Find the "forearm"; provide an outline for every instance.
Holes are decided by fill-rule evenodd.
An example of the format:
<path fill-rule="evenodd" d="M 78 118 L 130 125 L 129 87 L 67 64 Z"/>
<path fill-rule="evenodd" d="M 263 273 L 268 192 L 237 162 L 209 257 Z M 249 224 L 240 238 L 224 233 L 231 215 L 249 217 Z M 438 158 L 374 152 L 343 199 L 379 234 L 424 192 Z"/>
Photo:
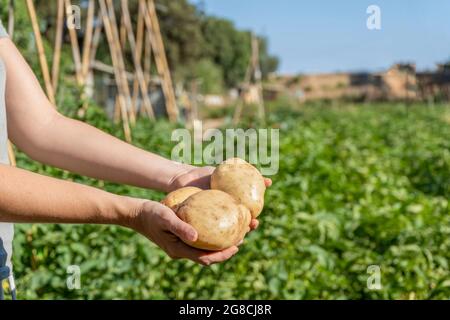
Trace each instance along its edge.
<path fill-rule="evenodd" d="M 118 196 L 98 189 L 75 183 L 60 180 L 40 175 L 9 166 L 0 165 L 0 222 L 36 222 L 59 223 L 89 223 L 126 225 L 133 215 L 133 211 L 138 209 L 143 200 Z"/>
<path fill-rule="evenodd" d="M 120 183 L 165 191 L 169 191 L 172 180 L 178 175 L 186 171 L 188 167 L 135 147 L 105 133 L 87 124 L 58 115 L 55 115 L 51 122 L 34 137 L 35 144 L 31 144 L 27 153 L 35 159 L 41 162 L 94 178 Z"/>
<path fill-rule="evenodd" d="M 12 42 L 8 39 L 2 38 L 0 42 L 0 58 L 4 61 L 7 71 L 6 100 L 9 136 L 16 145 L 27 154 L 38 161 L 91 177 L 110 181 L 166 191 L 170 190 L 170 182 L 177 175 L 187 167 L 174 163 L 156 155 L 146 152 L 117 139 L 81 122 L 66 118 L 57 113 L 44 94 L 36 78 L 27 64 Z"/>

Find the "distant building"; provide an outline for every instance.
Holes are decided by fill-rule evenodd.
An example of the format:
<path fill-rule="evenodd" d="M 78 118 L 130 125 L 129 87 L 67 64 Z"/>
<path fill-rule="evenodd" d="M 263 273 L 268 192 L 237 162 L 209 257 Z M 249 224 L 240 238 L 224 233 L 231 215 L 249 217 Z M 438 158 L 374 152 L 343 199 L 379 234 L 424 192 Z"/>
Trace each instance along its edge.
<path fill-rule="evenodd" d="M 415 100 L 444 99 L 450 102 L 450 64 L 438 65 L 437 72 L 427 72 L 417 73 L 415 64 L 406 63 L 394 65 L 385 72 L 375 73 L 341 73 L 319 74 L 308 74 L 293 76 L 272 76 L 269 85 L 264 85 L 264 93 L 265 97 L 272 99 L 276 96 L 287 95 L 301 102 L 310 100 L 329 99 L 343 99 L 353 101 L 367 101 L 386 100 L 391 101 L 400 100 L 417 101 Z"/>
<path fill-rule="evenodd" d="M 424 72 L 416 74 L 417 80 L 418 93 L 421 98 L 425 100 L 432 98 L 436 98 L 440 100 L 450 101 L 450 64 L 439 64 L 436 72 Z"/>

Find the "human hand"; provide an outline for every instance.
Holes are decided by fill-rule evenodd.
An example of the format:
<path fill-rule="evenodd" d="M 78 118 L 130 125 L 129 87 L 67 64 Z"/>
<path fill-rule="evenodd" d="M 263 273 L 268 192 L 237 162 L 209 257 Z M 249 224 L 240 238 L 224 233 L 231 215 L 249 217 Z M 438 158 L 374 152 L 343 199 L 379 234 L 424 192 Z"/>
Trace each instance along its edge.
<path fill-rule="evenodd" d="M 162 249 L 173 259 L 181 259 L 185 258 L 206 266 L 225 261 L 229 259 L 238 252 L 238 246 L 233 246 L 221 251 L 213 252 L 205 251 L 193 248 L 185 244 L 181 239 L 188 241 L 195 241 L 198 236 L 197 231 L 190 225 L 179 219 L 175 213 L 169 208 L 157 202 L 151 201 L 146 201 L 141 204 L 132 218 L 129 224 L 130 227 L 143 235 L 156 244 Z"/>
<path fill-rule="evenodd" d="M 200 188 L 205 190 L 210 189 L 211 176 L 215 168 L 211 166 L 198 167 L 187 165 L 175 176 L 172 178 L 169 189 L 173 191 L 183 187 L 192 186 Z"/>

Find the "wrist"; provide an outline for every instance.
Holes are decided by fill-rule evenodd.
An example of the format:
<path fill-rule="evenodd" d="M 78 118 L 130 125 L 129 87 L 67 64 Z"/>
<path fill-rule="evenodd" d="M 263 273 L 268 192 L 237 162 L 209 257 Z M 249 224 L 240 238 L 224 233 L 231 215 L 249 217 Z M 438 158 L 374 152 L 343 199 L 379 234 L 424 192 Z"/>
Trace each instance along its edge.
<path fill-rule="evenodd" d="M 153 163 L 151 168 L 146 173 L 145 178 L 145 182 L 141 185 L 147 188 L 154 189 L 165 192 L 169 192 L 173 190 L 173 186 L 176 179 L 193 168 L 192 166 L 184 164 L 174 161 L 164 159 L 158 163 Z"/>
<path fill-rule="evenodd" d="M 195 168 L 194 166 L 182 164 L 178 164 L 176 170 L 174 170 L 167 184 L 165 192 L 171 192 L 180 188 L 184 186 L 182 184 L 181 178 L 187 174 Z"/>
<path fill-rule="evenodd" d="M 112 205 L 112 210 L 109 211 L 112 213 L 111 219 L 111 223 L 117 225 L 129 228 L 133 228 L 133 224 L 142 208 L 143 204 L 149 200 L 140 199 L 124 196 L 116 196 L 116 198 Z"/>
<path fill-rule="evenodd" d="M 203 189 L 210 189 L 210 182 L 211 176 L 214 170 L 214 167 L 207 166 L 201 167 L 188 166 L 184 170 L 180 171 L 177 175 L 173 176 L 169 185 L 169 192 L 176 190 L 183 187 L 190 186 L 194 186 Z"/>

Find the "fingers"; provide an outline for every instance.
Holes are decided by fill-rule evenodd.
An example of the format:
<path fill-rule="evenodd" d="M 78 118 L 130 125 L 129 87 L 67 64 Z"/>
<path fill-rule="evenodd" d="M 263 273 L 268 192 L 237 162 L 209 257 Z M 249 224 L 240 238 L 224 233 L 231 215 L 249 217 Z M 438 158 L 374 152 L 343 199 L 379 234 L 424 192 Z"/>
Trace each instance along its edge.
<path fill-rule="evenodd" d="M 203 251 L 189 246 L 181 241 L 189 242 L 193 242 L 197 240 L 198 234 L 196 230 L 190 225 L 183 221 L 169 208 L 157 202 L 149 202 L 150 206 L 149 211 L 154 213 L 156 218 L 155 222 L 159 230 L 159 234 L 156 238 L 148 234 L 148 237 L 166 251 L 169 256 L 174 259 L 185 258 L 206 266 L 216 263 L 222 262 L 230 258 L 238 252 L 237 245 L 224 250 L 216 252 Z"/>
<path fill-rule="evenodd" d="M 239 250 L 238 246 L 234 246 L 229 248 L 222 251 L 207 253 L 199 258 L 201 262 L 206 262 L 211 264 L 215 263 L 222 262 L 229 259 L 236 254 Z"/>
<path fill-rule="evenodd" d="M 255 230 L 259 225 L 259 221 L 256 219 L 252 219 L 250 223 L 250 228 L 251 230 Z"/>
<path fill-rule="evenodd" d="M 198 235 L 196 230 L 190 225 L 184 222 L 177 217 L 176 217 L 169 226 L 169 231 L 181 239 L 185 241 L 190 241 L 192 242 L 197 240 Z"/>
<path fill-rule="evenodd" d="M 264 178 L 265 183 L 266 187 L 270 187 L 272 184 L 272 180 L 269 178 Z"/>
<path fill-rule="evenodd" d="M 211 175 L 214 171 L 214 167 L 208 166 L 197 168 L 190 171 L 183 176 L 179 178 L 178 182 L 180 186 L 194 186 L 203 189 L 210 189 L 210 185 Z"/>
<path fill-rule="evenodd" d="M 199 171 L 200 171 L 205 175 L 212 175 L 213 171 L 214 173 L 215 167 L 211 166 L 204 166 L 206 167 L 202 167 Z"/>
<path fill-rule="evenodd" d="M 214 170 L 214 167 L 207 166 L 201 168 L 197 170 L 196 169 L 193 178 L 192 176 L 192 181 L 194 185 L 202 189 L 207 190 L 205 189 L 210 189 L 210 186 L 211 176 Z"/>
<path fill-rule="evenodd" d="M 164 211 L 161 215 L 164 222 L 164 226 L 167 230 L 175 235 L 181 239 L 185 241 L 196 241 L 198 236 L 197 232 L 192 226 L 187 223 L 183 221 L 170 209 L 166 207 L 161 205 Z"/>
<path fill-rule="evenodd" d="M 175 180 L 175 185 L 174 189 L 176 189 L 187 186 L 193 186 L 198 187 L 202 189 L 210 189 L 210 184 L 211 176 L 215 169 L 215 168 L 211 166 L 199 167 L 195 167 L 191 166 L 192 169 L 181 175 Z M 272 184 L 272 180 L 269 178 L 264 178 L 264 180 L 266 187 L 270 187 Z"/>
<path fill-rule="evenodd" d="M 216 252 L 212 252 L 204 251 L 190 247 L 183 243 L 178 242 L 175 248 L 176 253 L 174 255 L 182 258 L 186 258 L 203 265 L 208 266 L 212 264 L 221 262 L 225 261 L 229 259 L 236 254 L 239 250 L 237 246 L 234 246 L 224 250 Z"/>

